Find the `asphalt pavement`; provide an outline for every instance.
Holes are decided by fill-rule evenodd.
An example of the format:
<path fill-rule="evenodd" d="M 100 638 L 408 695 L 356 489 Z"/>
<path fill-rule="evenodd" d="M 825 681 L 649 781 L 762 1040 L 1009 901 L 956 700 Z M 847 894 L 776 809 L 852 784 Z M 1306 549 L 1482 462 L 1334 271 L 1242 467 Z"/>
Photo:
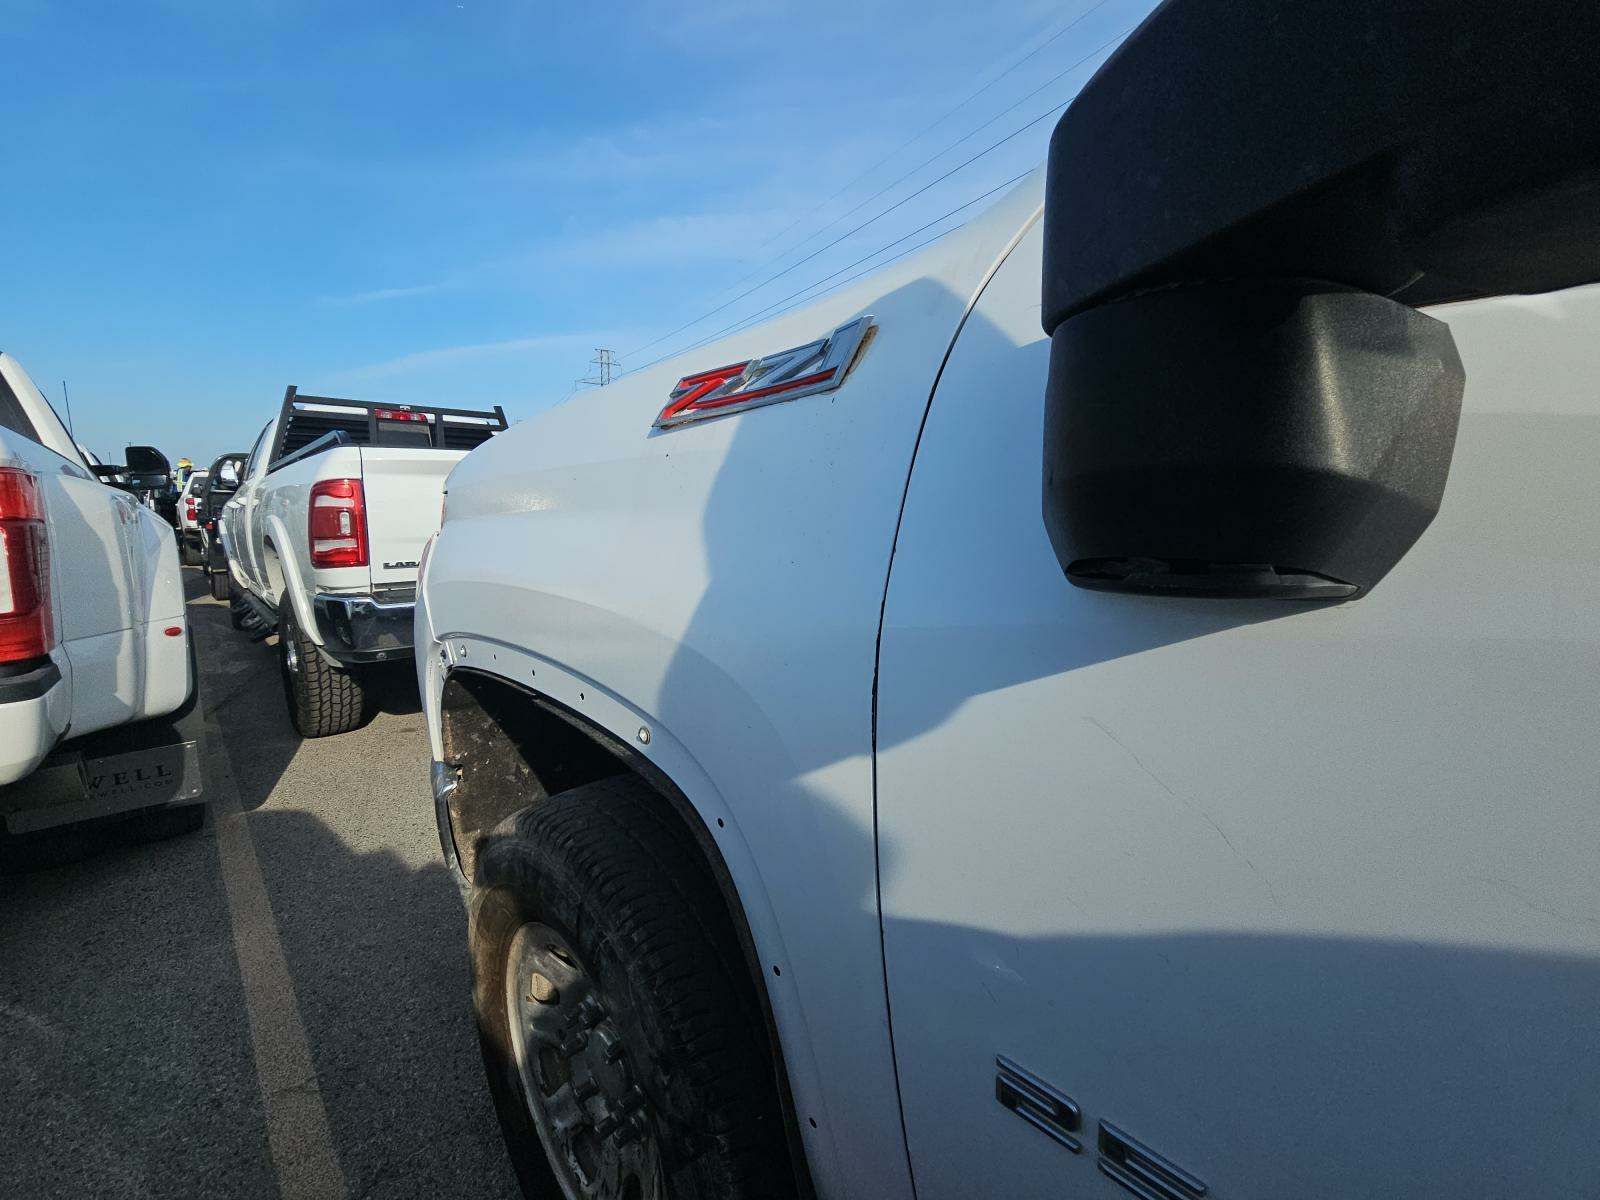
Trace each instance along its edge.
<path fill-rule="evenodd" d="M 383 683 L 381 710 L 367 727 L 343 736 L 303 742 L 289 726 L 273 648 L 230 629 L 227 606 L 206 597 L 202 575 L 184 569 L 207 720 L 207 818 L 202 831 L 151 843 L 120 836 L 77 862 L 0 878 L 0 1197 L 455 1197 L 511 1200 L 517 1193 L 484 1084 L 470 1016 L 462 905 L 439 856 L 427 783 L 428 751 L 414 686 L 403 668 Z"/>

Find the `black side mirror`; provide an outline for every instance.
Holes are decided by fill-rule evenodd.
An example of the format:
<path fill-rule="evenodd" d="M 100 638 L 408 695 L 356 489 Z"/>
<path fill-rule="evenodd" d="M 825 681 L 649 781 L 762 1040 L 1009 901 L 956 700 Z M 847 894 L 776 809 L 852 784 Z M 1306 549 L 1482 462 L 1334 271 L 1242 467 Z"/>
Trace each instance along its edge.
<path fill-rule="evenodd" d="M 1070 583 L 1087 589 L 1188 597 L 1321 600 L 1353 599 L 1378 581 L 1420 537 L 1439 508 L 1455 438 L 1465 375 L 1447 326 L 1406 306 L 1369 293 L 1314 281 L 1257 279 L 1168 288 L 1087 311 L 1060 325 L 1052 341 L 1045 444 L 1046 525 Z"/>
<path fill-rule="evenodd" d="M 126 473 L 130 485 L 135 488 L 146 489 L 161 489 L 170 483 L 170 465 L 168 459 L 156 448 L 148 446 L 129 446 L 125 448 L 126 462 Z"/>
<path fill-rule="evenodd" d="M 1067 578 L 1078 587 L 1152 595 L 1353 600 L 1374 587 L 1425 531 L 1443 499 L 1465 378 L 1448 327 L 1416 309 L 1455 299 L 1557 290 L 1600 279 L 1600 109 L 1593 103 L 1593 47 L 1600 39 L 1600 5 L 1545 0 L 1396 4 L 1389 0 L 1165 0 L 1080 92 L 1052 135 L 1044 221 L 1043 326 L 1053 341 L 1045 413 L 1043 521 Z"/>

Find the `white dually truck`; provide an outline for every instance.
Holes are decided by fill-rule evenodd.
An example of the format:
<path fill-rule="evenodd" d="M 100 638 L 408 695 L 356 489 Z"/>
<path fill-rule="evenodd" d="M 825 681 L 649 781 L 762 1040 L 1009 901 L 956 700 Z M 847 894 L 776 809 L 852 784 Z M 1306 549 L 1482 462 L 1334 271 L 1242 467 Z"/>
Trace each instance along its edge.
<path fill-rule="evenodd" d="M 542 413 L 471 454 L 449 476 L 444 521 L 419 578 L 416 643 L 442 846 L 468 897 L 474 1008 L 491 1090 L 526 1194 L 543 1197 L 1218 1200 L 1595 1196 L 1600 1189 L 1600 241 L 1600 107 L 1593 102 L 1600 5 L 1167 0 L 1100 70 L 1058 123 L 1046 168 L 959 232 L 829 296 Z"/>
<path fill-rule="evenodd" d="M 503 410 L 479 411 L 424 405 L 386 404 L 301 394 L 291 385 L 278 412 L 257 437 L 218 523 L 228 566 L 235 624 L 262 639 L 276 629 L 287 704 L 296 731 L 310 738 L 342 733 L 359 726 L 370 713 L 364 671 L 374 663 L 403 661 L 411 652 L 416 571 L 422 547 L 438 526 L 444 478 L 465 454 L 507 426 Z"/>
<path fill-rule="evenodd" d="M 177 550 L 171 527 L 139 496 L 169 483 L 167 459 L 152 447 L 128 447 L 125 463 L 109 466 L 90 461 L 16 359 L 0 353 L 0 833 L 12 838 L 78 822 L 118 819 L 147 810 L 172 809 L 159 823 L 170 832 L 197 828 L 203 819 L 201 737 L 195 666 Z"/>

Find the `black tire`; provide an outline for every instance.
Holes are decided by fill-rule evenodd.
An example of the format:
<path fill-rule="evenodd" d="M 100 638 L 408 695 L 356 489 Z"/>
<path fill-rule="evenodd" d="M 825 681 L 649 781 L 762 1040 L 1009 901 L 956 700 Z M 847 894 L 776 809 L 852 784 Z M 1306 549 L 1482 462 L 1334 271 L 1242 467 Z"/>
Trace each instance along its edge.
<path fill-rule="evenodd" d="M 198 549 L 188 540 L 185 538 L 180 540 L 180 553 L 182 565 L 196 566 L 201 564 L 202 560 Z"/>
<path fill-rule="evenodd" d="M 480 852 L 468 923 L 475 1011 L 489 1086 L 524 1196 L 546 1200 L 563 1194 L 540 1137 L 514 1049 L 506 976 L 523 927 L 553 930 L 582 965 L 583 994 L 594 995 L 605 1021 L 619 1035 L 627 1084 L 643 1092 L 642 1125 L 658 1150 L 665 1195 L 677 1200 L 792 1200 L 797 1195 L 765 1024 L 755 988 L 721 895 L 694 842 L 659 795 L 635 776 L 620 776 L 574 789 L 523 810 L 499 826 Z M 617 1161 L 604 1130 L 610 1092 L 585 1100 L 581 1137 L 593 1139 Z M 548 1044 L 535 1040 L 537 1071 L 563 1071 L 574 1082 L 587 1067 L 547 1067 Z M 623 1179 L 619 1194 L 630 1195 L 639 1178 Z"/>
<path fill-rule="evenodd" d="M 291 722 L 302 738 L 318 738 L 348 732 L 362 725 L 367 715 L 366 693 L 361 680 L 356 673 L 333 666 L 295 623 L 289 598 L 285 595 L 278 625 L 280 664 Z"/>
<path fill-rule="evenodd" d="M 213 599 L 221 601 L 231 599 L 230 577 L 224 572 L 209 572 L 208 577 L 210 595 Z"/>

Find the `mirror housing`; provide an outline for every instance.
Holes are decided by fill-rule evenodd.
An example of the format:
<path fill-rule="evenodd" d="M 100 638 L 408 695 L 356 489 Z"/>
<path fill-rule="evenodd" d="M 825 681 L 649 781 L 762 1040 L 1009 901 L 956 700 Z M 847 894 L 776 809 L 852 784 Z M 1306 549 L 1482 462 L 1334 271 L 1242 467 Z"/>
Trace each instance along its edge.
<path fill-rule="evenodd" d="M 1068 580 L 1083 587 L 1161 595 L 1354 600 L 1377 584 L 1425 530 L 1443 499 L 1464 381 L 1448 328 L 1414 310 L 1448 300 L 1554 290 L 1600 279 L 1600 106 L 1594 105 L 1592 48 L 1600 39 L 1600 5 L 1482 0 L 1397 5 L 1382 0 L 1165 0 L 1085 85 L 1054 131 L 1047 170 L 1042 315 L 1053 345 L 1045 417 L 1043 520 Z"/>
<path fill-rule="evenodd" d="M 1438 510 L 1455 439 L 1464 381 L 1463 368 L 1446 325 L 1385 297 L 1313 281 L 1249 280 L 1165 289 L 1091 309 L 1062 324 L 1052 341 L 1045 437 L 1046 530 L 1071 583 L 1088 589 L 1209 598 L 1349 599 L 1372 587 L 1415 542 Z"/>

